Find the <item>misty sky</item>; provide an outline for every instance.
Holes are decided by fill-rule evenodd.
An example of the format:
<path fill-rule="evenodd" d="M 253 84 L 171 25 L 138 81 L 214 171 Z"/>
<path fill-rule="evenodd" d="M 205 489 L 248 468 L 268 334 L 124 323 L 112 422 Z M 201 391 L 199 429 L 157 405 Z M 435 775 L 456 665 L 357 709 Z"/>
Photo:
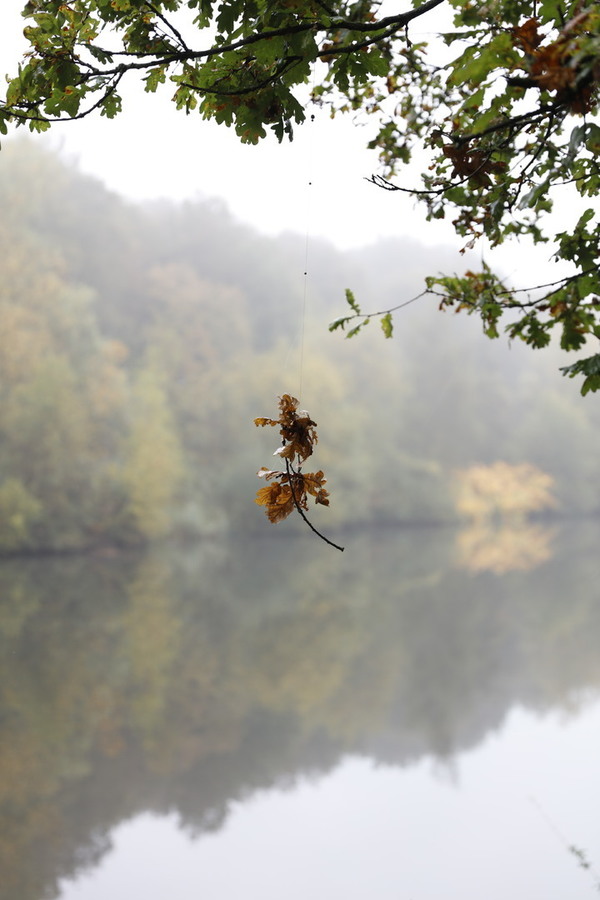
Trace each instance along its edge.
<path fill-rule="evenodd" d="M 60 148 L 85 171 L 99 176 L 108 186 L 133 199 L 221 197 L 236 217 L 271 235 L 290 230 L 316 238 L 323 236 L 342 249 L 367 245 L 382 237 L 413 237 L 429 244 L 450 244 L 461 247 L 449 221 L 427 223 L 423 212 L 406 194 L 386 192 L 371 185 L 365 178 L 377 170 L 377 154 L 365 149 L 376 123 L 361 125 L 342 115 L 332 121 L 326 113 L 315 110 L 316 120 L 296 129 L 295 141 L 281 145 L 269 137 L 255 147 L 242 145 L 232 130 L 177 111 L 170 100 L 171 90 L 168 84 L 160 94 L 147 95 L 132 79 L 125 91 L 124 112 L 113 121 L 97 117 L 53 127 L 48 135 L 37 138 Z M 25 43 L 22 34 L 21 1 L 0 6 L 0 69 L 13 74 Z M 522 284 L 532 284 L 530 249 L 520 253 L 514 245 L 494 252 L 493 259 L 484 243 L 476 249 Z M 537 252 L 535 278 L 546 277 L 547 248 Z M 408 173 L 397 178 L 400 183 L 411 184 Z"/>
<path fill-rule="evenodd" d="M 256 147 L 242 145 L 232 130 L 206 122 L 196 113 L 189 116 L 176 111 L 170 100 L 171 88 L 167 85 L 160 95 L 148 95 L 134 86 L 133 78 L 127 91 L 123 114 L 112 121 L 98 118 L 53 127 L 49 139 L 79 161 L 82 169 L 98 175 L 116 190 L 134 198 L 220 196 L 237 216 L 270 234 L 290 230 L 326 237 L 342 247 L 364 245 L 383 235 L 415 234 L 415 217 L 410 199 L 385 193 L 364 181 L 377 168 L 377 155 L 364 149 L 373 127 L 357 127 L 347 116 L 333 121 L 327 115 L 318 113 L 315 122 L 297 129 L 294 142 L 281 145 L 269 138 Z M 0 8 L 0 50 L 3 72 L 14 72 L 23 42 L 19 2 Z M 428 228 L 423 233 L 427 240 L 448 238 L 448 228 Z"/>

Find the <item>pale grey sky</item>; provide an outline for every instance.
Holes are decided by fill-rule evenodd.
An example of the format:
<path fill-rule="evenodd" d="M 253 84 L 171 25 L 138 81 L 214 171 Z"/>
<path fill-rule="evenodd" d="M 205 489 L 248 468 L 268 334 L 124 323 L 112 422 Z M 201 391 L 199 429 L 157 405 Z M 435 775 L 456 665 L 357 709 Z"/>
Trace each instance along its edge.
<path fill-rule="evenodd" d="M 428 242 L 452 239 L 448 227 L 422 227 L 423 216 L 414 215 L 412 201 L 397 194 L 391 195 L 367 183 L 364 179 L 377 169 L 377 155 L 364 149 L 372 128 L 359 127 L 346 116 L 332 120 L 322 111 L 315 121 L 298 128 L 293 142 L 280 145 L 270 137 L 255 147 L 242 145 L 232 130 L 203 121 L 197 113 L 189 116 L 175 110 L 168 85 L 162 94 L 148 95 L 134 87 L 132 78 L 123 114 L 111 121 L 98 117 L 54 127 L 45 139 L 60 147 L 86 171 L 98 175 L 111 187 L 133 198 L 167 196 L 179 199 L 201 195 L 222 197 L 236 216 L 271 234 L 290 229 L 328 238 L 341 247 L 363 245 L 383 235 L 415 234 L 416 228 Z M 9 0 L 0 8 L 0 58 L 2 71 L 15 72 L 23 43 L 19 1 Z"/>
<path fill-rule="evenodd" d="M 297 128 L 294 141 L 280 145 L 270 137 L 255 147 L 242 145 L 232 130 L 203 120 L 197 113 L 187 116 L 172 105 L 168 85 L 161 94 L 147 95 L 132 80 L 125 96 L 124 112 L 113 120 L 96 117 L 56 126 L 39 139 L 61 149 L 67 157 L 76 160 L 81 169 L 102 179 L 109 187 L 133 199 L 164 197 L 174 198 L 221 197 L 236 217 L 271 235 L 290 230 L 316 238 L 324 237 L 342 249 L 362 246 L 383 237 L 412 237 L 431 245 L 443 243 L 460 246 L 449 221 L 426 222 L 423 210 L 406 194 L 386 192 L 371 185 L 365 178 L 377 170 L 377 154 L 365 149 L 375 124 L 359 125 L 346 115 L 334 119 L 316 110 L 316 120 Z M 495 252 L 491 261 L 524 285 L 547 277 L 547 248 L 522 250 L 514 244 Z M 21 0 L 5 0 L 0 7 L 0 70 L 14 73 L 25 43 L 22 35 Z M 408 173 L 398 179 L 410 185 Z M 484 245 L 480 250 L 491 256 Z"/>

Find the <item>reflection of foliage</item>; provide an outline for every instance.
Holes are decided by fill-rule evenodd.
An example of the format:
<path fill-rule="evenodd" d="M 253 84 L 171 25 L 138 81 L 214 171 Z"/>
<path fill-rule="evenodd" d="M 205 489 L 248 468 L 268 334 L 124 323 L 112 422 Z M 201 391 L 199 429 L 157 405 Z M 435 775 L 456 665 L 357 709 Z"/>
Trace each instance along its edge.
<path fill-rule="evenodd" d="M 10 551 L 24 546 L 29 542 L 31 525 L 41 513 L 41 505 L 30 493 L 19 478 L 9 478 L 0 485 L 0 547 Z"/>
<path fill-rule="evenodd" d="M 457 494 L 456 505 L 458 513 L 477 522 L 483 522 L 494 518 L 509 519 L 521 519 L 530 514 L 554 507 L 556 503 L 552 495 L 553 478 L 530 464 L 511 465 L 505 462 L 499 461 L 491 465 L 476 465 L 457 473 Z"/>
<path fill-rule="evenodd" d="M 536 524 L 522 524 L 515 525 L 507 525 L 497 528 L 487 526 L 475 525 L 458 533 L 457 541 L 457 564 L 470 573 L 487 571 L 497 574 L 502 574 L 512 571 L 529 571 L 549 560 L 552 555 L 552 541 L 555 535 L 555 530 Z"/>
<path fill-rule="evenodd" d="M 221 826 L 231 802 L 267 786 L 290 784 L 305 773 L 324 773 L 346 753 L 362 753 L 398 766 L 431 753 L 446 758 L 480 741 L 516 702 L 536 708 L 571 704 L 584 691 L 600 686 L 597 640 L 600 612 L 597 589 L 597 527 L 566 531 L 556 543 L 558 557 L 539 566 L 535 579 L 523 571 L 501 578 L 480 570 L 467 577 L 453 563 L 453 532 L 379 532 L 358 542 L 341 570 L 338 555 L 317 552 L 310 539 L 281 540 L 276 554 L 249 539 L 145 556 L 2 562 L 0 573 L 0 829 L 0 900 L 39 900 L 44 890 L 50 896 L 57 879 L 97 860 L 106 847 L 106 833 L 119 822 L 143 810 L 177 812 L 185 826 L 198 831 Z M 270 564 L 255 565 L 263 554 Z"/>
<path fill-rule="evenodd" d="M 582 849 L 574 845 L 568 847 L 569 852 L 575 857 L 578 865 L 582 870 L 591 874 L 596 890 L 600 893 L 600 876 L 597 870 L 593 868 L 593 867 L 586 852 Z"/>
<path fill-rule="evenodd" d="M 545 809 L 543 809 L 538 800 L 532 797 L 531 801 L 548 827 L 574 858 L 580 868 L 591 876 L 597 890 L 600 891 L 600 874 L 592 864 L 586 851 L 574 844 L 570 844 L 560 828 L 550 817 Z"/>
<path fill-rule="evenodd" d="M 178 656 L 181 638 L 181 623 L 174 608 L 176 598 L 171 589 L 169 567 L 163 559 L 150 557 L 142 562 L 134 578 L 128 586 L 129 602 L 127 611 L 123 619 L 125 652 L 130 662 L 129 684 L 136 698 L 132 711 L 130 722 L 138 732 L 145 746 L 152 747 L 157 741 L 157 732 L 161 733 L 164 723 L 165 707 L 168 702 L 169 687 L 174 678 L 173 667 Z"/>

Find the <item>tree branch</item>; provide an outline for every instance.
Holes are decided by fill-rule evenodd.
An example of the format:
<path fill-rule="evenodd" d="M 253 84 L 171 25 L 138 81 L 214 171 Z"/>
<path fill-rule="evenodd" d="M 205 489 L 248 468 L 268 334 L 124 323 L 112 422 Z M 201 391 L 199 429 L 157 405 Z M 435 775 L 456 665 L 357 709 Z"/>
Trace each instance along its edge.
<path fill-rule="evenodd" d="M 266 87 L 274 81 L 285 72 L 288 71 L 302 61 L 301 57 L 297 56 L 295 57 L 288 57 L 284 59 L 273 73 L 264 79 L 255 83 L 254 85 L 233 90 L 222 90 L 212 87 L 211 88 L 199 86 L 188 82 L 178 81 L 178 85 L 185 87 L 203 94 L 209 94 L 219 96 L 241 96 L 253 93 Z M 218 80 L 225 81 L 225 77 Z"/>
<path fill-rule="evenodd" d="M 547 299 L 571 283 L 575 283 L 580 279 L 590 274 L 598 274 L 598 268 L 590 268 L 570 276 L 565 277 L 553 282 L 542 284 L 527 288 L 522 288 L 506 289 L 495 292 L 497 296 L 509 295 L 519 293 L 529 293 L 549 287 L 554 289 L 543 296 L 543 297 L 525 302 L 516 301 L 516 300 L 506 305 L 512 308 L 524 308 L 538 305 L 545 302 Z"/>
<path fill-rule="evenodd" d="M 313 532 L 322 540 L 331 546 L 343 552 L 345 548 L 333 542 L 315 528 L 306 515 L 300 505 L 295 492 L 294 485 L 294 476 L 297 474 L 291 465 L 290 461 L 286 458 L 285 460 L 287 473 L 289 478 L 289 482 L 294 503 L 296 509 L 304 521 Z"/>
<path fill-rule="evenodd" d="M 406 13 L 385 17 L 377 22 L 371 23 L 362 23 L 342 20 L 336 27 L 344 27 L 350 30 L 361 31 L 371 31 L 392 26 L 399 28 L 403 28 L 415 19 L 427 13 L 441 4 L 446 0 L 427 0 L 429 1 L 416 8 Z"/>
<path fill-rule="evenodd" d="M 171 31 L 184 49 L 158 56 L 151 52 L 103 51 L 112 57 L 132 57 L 138 61 L 129 60 L 108 68 L 103 68 L 78 59 L 78 64 L 85 65 L 88 71 L 79 75 L 78 84 L 83 85 L 94 79 L 114 79 L 98 101 L 83 111 L 73 116 L 44 116 L 39 113 L 39 103 L 35 108 L 35 114 L 20 112 L 14 107 L 1 106 L 0 110 L 21 121 L 59 122 L 80 120 L 94 112 L 116 88 L 118 83 L 127 71 L 145 70 L 203 59 L 207 59 L 244 48 L 271 38 L 291 36 L 309 31 L 330 32 L 342 28 L 366 33 L 385 30 L 373 37 L 316 53 L 317 58 L 353 53 L 384 40 L 414 20 L 442 4 L 446 0 L 430 0 L 413 10 L 393 16 L 388 16 L 376 22 L 357 22 L 339 18 L 326 25 L 317 20 L 255 33 L 228 44 L 214 45 L 208 49 L 195 51 L 188 48 L 180 32 L 149 1 L 144 3 Z M 185 87 L 206 94 L 234 95 L 251 93 L 264 87 L 300 61 L 300 57 L 290 57 L 279 66 L 274 74 L 255 86 L 245 89 L 229 92 L 182 82 Z"/>
<path fill-rule="evenodd" d="M 468 135 L 450 135 L 448 136 L 455 144 L 462 145 L 474 140 L 478 140 L 491 134 L 506 130 L 512 130 L 517 127 L 521 128 L 547 116 L 552 115 L 564 107 L 564 103 L 556 102 L 555 103 L 538 107 L 537 109 L 507 119 L 489 126 L 481 131 Z"/>
<path fill-rule="evenodd" d="M 180 46 L 186 51 L 189 49 L 186 44 L 186 43 L 178 29 L 152 4 L 148 0 L 144 0 L 146 6 L 151 10 L 154 15 L 156 15 L 171 32 L 179 42 Z"/>
<path fill-rule="evenodd" d="M 440 5 L 447 0 L 429 0 L 420 7 L 395 16 L 388 16 L 375 22 L 364 22 L 341 19 L 334 19 L 328 24 L 313 20 L 269 30 L 260 31 L 227 44 L 215 45 L 205 50 L 190 50 L 177 30 L 161 15 L 160 17 L 170 28 L 184 46 L 184 50 L 165 54 L 150 60 L 120 64 L 128 69 L 138 69 L 208 58 L 237 50 L 271 38 L 291 36 L 309 31 L 328 32 L 343 29 L 365 33 L 387 29 L 384 33 L 370 40 L 369 44 L 386 38 L 415 19 L 425 14 Z M 111 56 L 132 56 L 137 58 L 145 56 L 156 56 L 152 51 L 106 51 Z M 338 48 L 332 48 L 323 54 L 329 56 L 361 49 L 363 44 L 358 43 Z M 108 76 L 115 73 L 120 67 L 109 69 L 95 69 L 95 75 L 103 74 Z M 151 3 L 145 4 L 152 9 Z"/>
<path fill-rule="evenodd" d="M 85 118 L 97 109 L 102 106 L 108 97 L 115 92 L 120 81 L 125 74 L 126 70 L 124 68 L 121 72 L 117 72 L 113 82 L 108 85 L 99 99 L 88 108 L 81 112 L 67 117 L 53 117 L 14 111 L 13 109 L 7 110 L 6 107 L 0 106 L 0 111 L 5 110 L 12 118 L 17 119 L 24 123 L 32 121 L 52 123 L 76 121 Z M 39 103 L 36 107 L 31 103 L 28 108 L 32 110 L 39 108 Z"/>

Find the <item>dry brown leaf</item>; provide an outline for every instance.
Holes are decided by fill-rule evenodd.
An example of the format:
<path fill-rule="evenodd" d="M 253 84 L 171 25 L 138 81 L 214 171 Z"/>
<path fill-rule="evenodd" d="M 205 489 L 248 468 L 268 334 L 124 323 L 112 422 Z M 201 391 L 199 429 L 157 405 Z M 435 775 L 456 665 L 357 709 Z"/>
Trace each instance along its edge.
<path fill-rule="evenodd" d="M 308 510 L 308 496 L 312 496 L 316 504 L 329 506 L 329 493 L 324 487 L 326 479 L 322 470 L 312 473 L 301 473 L 300 468 L 301 463 L 312 454 L 314 446 L 318 440 L 315 423 L 306 411 L 298 412 L 299 400 L 288 394 L 283 394 L 279 399 L 280 416 L 277 420 L 266 417 L 259 417 L 254 420 L 256 426 L 278 425 L 283 443 L 273 454 L 285 460 L 286 471 L 278 471 L 262 466 L 257 475 L 271 483 L 258 490 L 255 501 L 259 505 L 265 507 L 265 513 L 271 522 L 281 521 L 291 513 L 294 507 L 302 514 Z"/>

